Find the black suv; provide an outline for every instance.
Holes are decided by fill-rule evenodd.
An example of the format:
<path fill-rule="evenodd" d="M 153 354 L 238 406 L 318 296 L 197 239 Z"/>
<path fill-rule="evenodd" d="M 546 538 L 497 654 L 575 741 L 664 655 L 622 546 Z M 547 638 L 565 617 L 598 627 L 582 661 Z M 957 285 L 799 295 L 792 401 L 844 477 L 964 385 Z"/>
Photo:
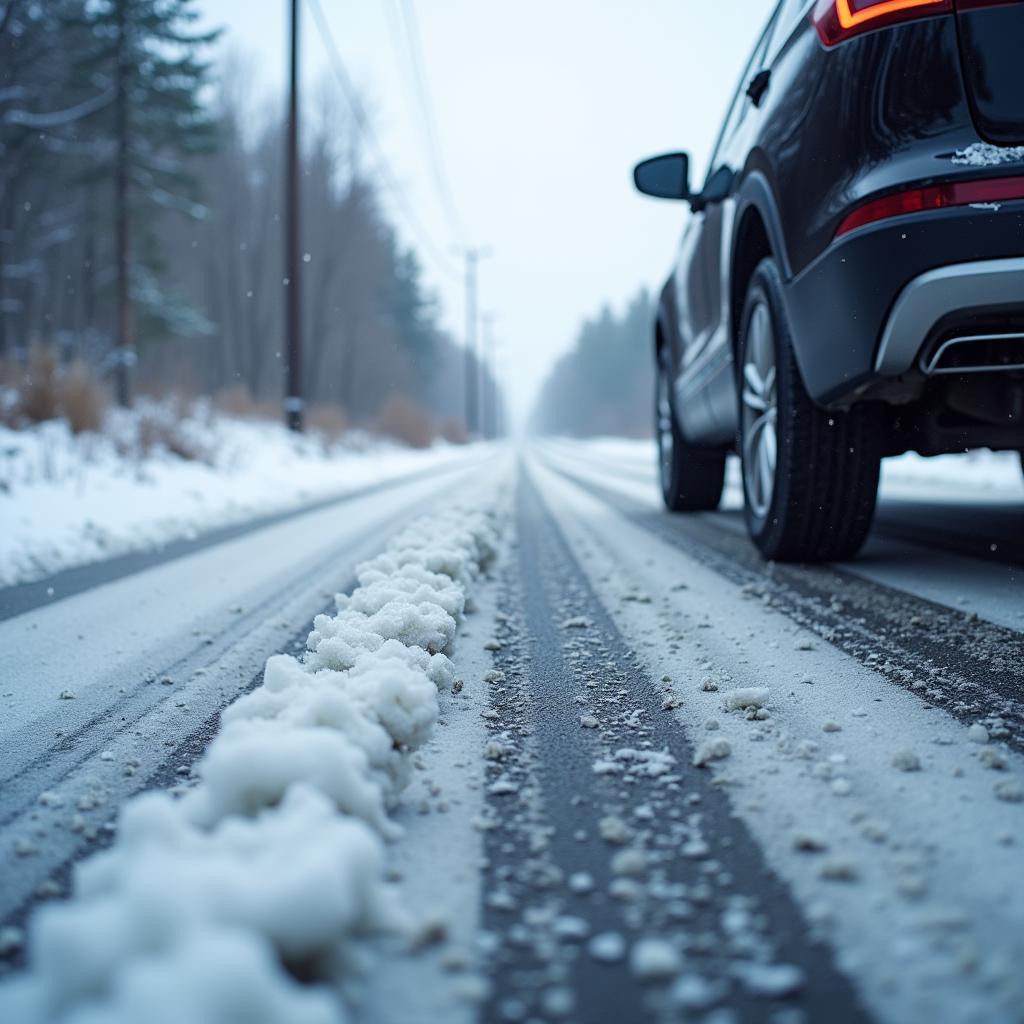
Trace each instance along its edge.
<path fill-rule="evenodd" d="M 836 559 L 852 555 L 866 539 L 874 511 L 881 458 L 912 450 L 928 456 L 973 448 L 1024 450 L 1024 0 L 782 0 L 759 39 L 725 118 L 702 190 L 690 191 L 687 155 L 675 152 L 644 161 L 634 171 L 635 186 L 647 195 L 688 201 L 692 208 L 671 277 L 661 293 L 655 335 L 658 375 L 656 419 L 664 500 L 672 510 L 708 510 L 721 500 L 726 452 L 737 450 L 742 462 L 747 526 L 763 555 L 780 560 Z"/>

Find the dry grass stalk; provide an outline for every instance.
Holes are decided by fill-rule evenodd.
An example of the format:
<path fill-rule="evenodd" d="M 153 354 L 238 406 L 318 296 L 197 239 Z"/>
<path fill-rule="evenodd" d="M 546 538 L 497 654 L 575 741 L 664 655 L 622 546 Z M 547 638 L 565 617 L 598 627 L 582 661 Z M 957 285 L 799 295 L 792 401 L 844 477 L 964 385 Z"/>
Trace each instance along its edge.
<path fill-rule="evenodd" d="M 409 445 L 414 448 L 426 448 L 430 446 L 435 436 L 433 421 L 428 412 L 416 401 L 404 395 L 395 395 L 390 396 L 382 407 L 377 417 L 376 425 L 379 432 Z"/>

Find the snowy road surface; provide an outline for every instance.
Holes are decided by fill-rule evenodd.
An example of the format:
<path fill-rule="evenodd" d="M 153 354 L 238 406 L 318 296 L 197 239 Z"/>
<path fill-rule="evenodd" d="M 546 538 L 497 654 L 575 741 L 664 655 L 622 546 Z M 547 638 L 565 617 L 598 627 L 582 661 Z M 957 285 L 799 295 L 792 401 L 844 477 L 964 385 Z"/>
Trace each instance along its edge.
<path fill-rule="evenodd" d="M 623 442 L 534 444 L 519 459 L 488 453 L 139 568 L 127 564 L 46 603 L 0 591 L 3 670 L 0 945 L 12 975 L 50 984 L 55 957 L 86 959 L 102 982 L 66 986 L 33 1020 L 72 1020 L 83 1007 L 120 1022 L 135 995 L 163 991 L 86 954 L 111 918 L 88 915 L 88 892 L 71 897 L 83 914 L 20 946 L 28 908 L 68 892 L 70 865 L 111 841 L 118 808 L 139 789 L 176 787 L 197 822 L 224 781 L 202 763 L 222 709 L 259 684 L 267 656 L 306 648 L 310 621 L 338 590 L 355 596 L 311 635 L 309 669 L 341 687 L 356 613 L 414 653 L 445 651 L 452 667 L 433 664 L 430 714 L 414 681 L 402 692 L 400 720 L 379 695 L 373 712 L 408 756 L 406 768 L 388 767 L 387 821 L 310 768 L 287 770 L 386 836 L 386 878 L 403 922 L 368 913 L 326 932 L 309 907 L 329 913 L 333 889 L 286 888 L 294 919 L 274 919 L 258 887 L 251 914 L 220 905 L 197 916 L 263 940 L 288 971 L 274 984 L 330 997 L 323 1005 L 264 1002 L 258 1020 L 459 1021 L 763 1021 L 1024 1022 L 1024 490 L 1017 462 L 998 458 L 944 472 L 904 460 L 887 468 L 877 528 L 861 558 L 837 567 L 765 566 L 744 537 L 734 481 L 718 514 L 670 517 L 659 508 L 650 448 Z M 221 993 L 176 951 L 156 944 L 147 969 L 191 988 L 202 1020 L 225 1020 Z M 465 570 L 467 551 L 483 551 L 481 508 L 495 525 L 497 557 Z M 356 570 L 410 522 L 419 523 L 371 572 Z M 452 535 L 451 553 L 429 532 L 432 519 Z M 299 821 L 298 795 L 274 813 Z"/>

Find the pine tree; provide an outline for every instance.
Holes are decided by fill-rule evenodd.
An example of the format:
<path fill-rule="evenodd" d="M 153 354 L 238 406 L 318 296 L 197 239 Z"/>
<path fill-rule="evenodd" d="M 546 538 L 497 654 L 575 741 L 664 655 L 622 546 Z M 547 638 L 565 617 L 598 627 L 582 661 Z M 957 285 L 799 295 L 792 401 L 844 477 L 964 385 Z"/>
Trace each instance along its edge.
<path fill-rule="evenodd" d="M 111 219 L 113 223 L 116 300 L 117 390 L 120 403 L 129 404 L 129 368 L 134 362 L 136 309 L 152 320 L 167 325 L 189 317 L 189 311 L 163 294 L 158 283 L 161 261 L 153 226 L 163 211 L 175 211 L 197 218 L 204 216 L 194 177 L 189 170 L 190 159 L 211 149 L 216 141 L 216 124 L 204 106 L 202 94 L 208 78 L 209 65 L 199 58 L 203 50 L 217 38 L 218 32 L 196 32 L 193 27 L 198 17 L 193 0 L 95 0 L 74 18 L 88 33 L 90 45 L 73 67 L 73 74 L 109 88 L 113 102 L 90 118 L 84 131 L 93 141 L 90 177 L 113 181 Z"/>
<path fill-rule="evenodd" d="M 16 332 L 7 329 L 16 320 L 21 327 L 29 318 L 25 312 L 46 294 L 48 282 L 43 269 L 51 249 L 67 241 L 72 204 L 67 202 L 69 180 L 65 171 L 68 148 L 75 145 L 75 133 L 80 122 L 105 104 L 107 98 L 89 82 L 67 80 L 64 71 L 68 55 L 82 40 L 66 24 L 85 9 L 85 0 L 52 0 L 44 5 L 23 0 L 9 0 L 0 6 L 0 355 L 4 355 Z"/>
<path fill-rule="evenodd" d="M 415 372 L 420 378 L 429 380 L 436 372 L 437 352 L 439 345 L 436 298 L 424 289 L 420 264 L 414 250 L 401 250 L 393 233 L 389 233 L 387 240 L 391 269 L 381 293 L 383 310 L 393 321 L 400 346 L 405 352 Z"/>

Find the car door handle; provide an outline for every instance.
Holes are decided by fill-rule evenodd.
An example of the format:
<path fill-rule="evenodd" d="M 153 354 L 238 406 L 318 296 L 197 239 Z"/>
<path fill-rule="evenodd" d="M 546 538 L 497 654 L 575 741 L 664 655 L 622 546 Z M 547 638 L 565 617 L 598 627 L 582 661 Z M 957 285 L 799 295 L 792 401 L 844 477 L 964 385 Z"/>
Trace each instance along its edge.
<path fill-rule="evenodd" d="M 752 78 L 747 87 L 746 94 L 751 100 L 755 107 L 759 107 L 763 97 L 770 83 L 771 73 L 770 69 L 763 69 Z"/>

